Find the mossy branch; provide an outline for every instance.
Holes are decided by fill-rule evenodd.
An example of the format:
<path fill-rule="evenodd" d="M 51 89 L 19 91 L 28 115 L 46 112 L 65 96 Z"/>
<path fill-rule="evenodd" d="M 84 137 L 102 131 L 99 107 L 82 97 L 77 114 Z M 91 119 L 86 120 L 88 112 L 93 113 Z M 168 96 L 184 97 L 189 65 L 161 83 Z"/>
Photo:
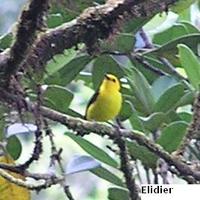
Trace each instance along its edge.
<path fill-rule="evenodd" d="M 14 43 L 12 45 L 7 54 L 3 53 L 1 54 L 4 55 L 4 59 L 1 58 L 0 66 L 1 74 L 1 82 L 5 85 L 9 82 L 10 76 L 15 74 L 18 69 L 19 69 L 23 62 L 26 58 L 34 42 L 37 37 L 37 31 L 41 31 L 44 25 L 44 17 L 47 13 L 49 6 L 49 0 L 31 0 L 29 4 L 27 6 L 22 12 L 17 26 L 17 29 Z"/>

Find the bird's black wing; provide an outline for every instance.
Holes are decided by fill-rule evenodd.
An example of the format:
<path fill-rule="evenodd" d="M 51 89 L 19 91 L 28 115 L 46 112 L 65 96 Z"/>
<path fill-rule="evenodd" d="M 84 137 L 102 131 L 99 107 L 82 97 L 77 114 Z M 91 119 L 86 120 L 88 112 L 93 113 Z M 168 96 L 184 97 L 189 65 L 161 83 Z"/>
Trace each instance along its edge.
<path fill-rule="evenodd" d="M 99 94 L 99 91 L 95 92 L 94 94 L 89 101 L 87 107 L 86 106 L 86 110 L 85 114 L 84 119 L 86 119 L 87 111 L 90 105 L 95 102 Z"/>

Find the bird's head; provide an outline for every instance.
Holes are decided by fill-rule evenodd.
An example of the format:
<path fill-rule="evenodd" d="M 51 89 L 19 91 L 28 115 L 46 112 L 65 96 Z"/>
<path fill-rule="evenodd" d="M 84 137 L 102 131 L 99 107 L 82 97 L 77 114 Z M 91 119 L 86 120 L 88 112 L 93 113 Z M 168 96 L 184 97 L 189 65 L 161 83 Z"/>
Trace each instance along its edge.
<path fill-rule="evenodd" d="M 107 90 L 118 91 L 120 90 L 120 82 L 118 78 L 112 74 L 106 74 L 104 78 L 103 82 L 101 86 L 105 89 Z"/>

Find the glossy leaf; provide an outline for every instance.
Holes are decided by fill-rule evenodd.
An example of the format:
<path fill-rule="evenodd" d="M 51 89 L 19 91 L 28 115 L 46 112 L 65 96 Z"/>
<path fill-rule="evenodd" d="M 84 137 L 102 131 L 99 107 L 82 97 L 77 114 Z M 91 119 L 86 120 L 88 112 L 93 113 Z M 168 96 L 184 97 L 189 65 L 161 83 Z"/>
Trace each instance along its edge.
<path fill-rule="evenodd" d="M 178 114 L 181 120 L 185 121 L 186 123 L 190 123 L 192 119 L 192 114 L 187 112 L 182 112 L 178 113 Z"/>
<path fill-rule="evenodd" d="M 142 73 L 149 83 L 150 84 L 152 84 L 153 81 L 159 77 L 159 75 L 153 72 L 153 71 L 146 67 L 144 65 L 133 58 L 130 58 L 133 66 L 136 68 Z M 146 61 L 150 64 L 156 68 L 161 69 L 162 65 L 160 62 L 155 59 L 151 58 L 153 57 L 147 56 L 145 56 L 143 57 L 145 61 Z"/>
<path fill-rule="evenodd" d="M 20 140 L 14 135 L 10 137 L 9 137 L 7 142 L 6 149 L 11 157 L 15 160 L 17 160 L 21 154 L 22 150 L 22 146 Z"/>
<path fill-rule="evenodd" d="M 178 107 L 185 106 L 186 105 L 193 104 L 195 96 L 195 92 L 193 91 L 186 91 L 185 93 L 180 99 L 177 104 Z"/>
<path fill-rule="evenodd" d="M 182 36 L 188 34 L 188 30 L 187 30 L 186 26 L 185 26 L 182 24 L 176 24 L 174 25 L 168 29 L 164 31 L 161 33 L 156 34 L 154 37 L 153 42 L 156 42 L 154 43 L 162 45 L 166 43 L 167 43 L 167 42 Z"/>
<path fill-rule="evenodd" d="M 188 78 L 195 89 L 197 90 L 199 89 L 200 79 L 200 62 L 199 60 L 189 47 L 185 46 L 187 45 L 179 44 L 181 45 L 178 45 L 180 60 L 181 63 L 185 70 L 188 77 Z"/>
<path fill-rule="evenodd" d="M 62 24 L 63 22 L 63 18 L 61 14 L 59 13 L 55 14 L 50 14 L 48 17 L 47 24 L 49 28 L 53 28 Z"/>
<path fill-rule="evenodd" d="M 28 189 L 18 186 L 17 185 L 10 182 L 6 180 L 0 176 L 0 200 L 30 200 L 31 198 L 30 191 Z M 14 163 L 13 159 L 12 159 L 8 156 L 1 156 L 0 159 L 0 163 L 11 164 L 13 165 Z M 26 178 L 18 174 L 12 173 L 9 174 L 17 178 L 24 180 Z"/>
<path fill-rule="evenodd" d="M 128 190 L 127 190 L 120 188 L 116 188 L 112 187 L 114 188 L 109 188 L 108 191 L 108 199 L 111 200 L 129 200 L 129 195 Z"/>
<path fill-rule="evenodd" d="M 90 171 L 97 176 L 111 183 L 121 187 L 124 187 L 124 184 L 120 178 L 116 175 L 105 168 L 101 166 L 102 167 L 94 168 L 96 169 L 91 169 Z"/>
<path fill-rule="evenodd" d="M 183 1 L 178 1 L 174 3 L 171 7 L 172 11 L 175 12 L 180 12 L 188 8 L 191 4 L 195 2 L 195 0 L 185 0 Z"/>
<path fill-rule="evenodd" d="M 66 113 L 71 102 L 73 98 L 73 94 L 68 90 L 64 87 L 57 85 L 49 85 L 47 89 L 44 94 L 44 97 L 48 99 L 48 101 L 46 101 L 46 105 L 61 112 L 62 112 Z M 49 103 L 50 102 L 52 103 Z"/>
<path fill-rule="evenodd" d="M 151 153 L 146 147 L 138 145 L 137 143 L 133 142 L 131 142 L 127 141 L 127 146 L 130 154 L 133 158 L 138 159 L 147 167 L 152 168 L 154 169 L 156 166 L 157 156 L 154 155 L 156 154 Z"/>
<path fill-rule="evenodd" d="M 140 118 L 143 123 L 143 124 L 145 128 L 146 129 L 152 132 L 158 129 L 159 129 L 160 126 L 166 121 L 166 117 L 164 113 L 160 112 L 155 113 L 157 112 L 154 113 L 149 116 L 145 118 Z"/>
<path fill-rule="evenodd" d="M 184 25 L 186 28 L 189 34 L 190 32 L 190 34 L 193 33 L 199 33 L 200 32 L 198 28 L 194 25 L 191 23 L 187 21 L 181 21 L 180 23 Z"/>
<path fill-rule="evenodd" d="M 83 118 L 83 116 L 81 114 L 74 110 L 70 108 L 68 108 L 67 112 L 66 110 L 66 114 L 67 114 L 73 117 Z"/>
<path fill-rule="evenodd" d="M 140 18 L 136 19 L 138 20 L 128 20 L 124 27 L 124 31 L 128 33 L 134 33 L 139 32 L 137 31 L 141 29 L 139 28 L 142 28 L 144 24 L 145 24 L 153 17 L 142 17 Z"/>
<path fill-rule="evenodd" d="M 166 114 L 165 112 L 166 116 L 166 123 L 169 124 L 173 122 L 180 121 L 181 121 L 181 118 L 180 117 L 175 110 L 172 110 L 168 111 Z"/>
<path fill-rule="evenodd" d="M 161 145 L 164 149 L 170 153 L 176 150 L 180 144 L 186 132 L 186 129 L 188 125 L 186 122 L 181 121 L 177 121 L 170 124 L 164 129 L 163 130 L 161 136 L 158 138 L 157 143 Z"/>
<path fill-rule="evenodd" d="M 132 103 L 129 101 L 125 101 L 124 99 L 122 106 L 122 108 L 120 112 L 119 116 L 118 116 L 121 121 L 124 121 L 130 118 L 133 113 L 132 107 Z"/>
<path fill-rule="evenodd" d="M 46 68 L 47 72 L 47 75 L 50 76 L 67 65 L 71 60 L 75 59 L 76 53 L 75 51 L 70 49 L 71 50 L 65 50 L 63 54 L 55 55 L 53 59 L 49 61 L 49 62 Z"/>
<path fill-rule="evenodd" d="M 64 86 L 68 84 L 73 80 L 74 80 L 77 75 L 78 75 L 80 71 L 84 69 L 87 64 L 91 61 L 91 57 L 89 56 L 79 56 L 74 58 L 74 54 L 73 52 L 69 55 L 71 56 L 64 56 L 64 55 L 57 60 L 59 61 L 58 63 L 54 61 L 50 62 L 52 63 L 51 66 L 48 67 L 50 72 L 48 73 L 52 76 L 50 76 L 46 79 L 46 83 L 56 83 L 59 81 L 59 85 L 60 85 Z M 56 78 L 55 77 L 56 75 Z M 56 82 L 55 81 L 56 79 Z"/>
<path fill-rule="evenodd" d="M 120 34 L 116 37 L 115 42 L 116 47 L 115 50 L 117 51 L 126 52 L 130 52 L 133 48 L 134 41 L 134 37 L 132 33 L 128 34 L 129 33 L 122 33 Z"/>
<path fill-rule="evenodd" d="M 167 58 L 174 66 L 179 66 L 180 68 L 180 61 L 177 56 L 178 55 L 178 51 L 177 46 L 179 44 L 184 44 L 191 48 L 194 53 L 197 54 L 198 45 L 200 40 L 200 33 L 196 33 L 192 34 L 180 37 L 169 42 L 154 50 L 154 49 L 143 54 L 145 55 L 149 55 L 163 57 Z"/>
<path fill-rule="evenodd" d="M 9 48 L 12 43 L 13 38 L 13 34 L 11 33 L 7 33 L 9 34 L 2 35 L 0 38 L 0 49 L 4 49 Z"/>
<path fill-rule="evenodd" d="M 98 160 L 111 166 L 116 168 L 118 166 L 117 162 L 104 151 L 87 140 L 79 136 L 77 136 L 72 133 L 67 132 L 67 133 L 64 134 L 68 136 L 74 141 L 83 149 L 89 154 Z"/>
<path fill-rule="evenodd" d="M 152 87 L 152 92 L 154 96 L 154 99 L 157 101 L 164 92 L 165 94 L 166 89 L 167 91 L 168 89 L 176 84 L 177 84 L 177 80 L 171 76 L 162 76 L 160 77 L 153 82 Z"/>
<path fill-rule="evenodd" d="M 63 84 L 67 85 L 69 83 L 78 75 L 80 71 L 84 69 L 89 62 L 91 61 L 91 57 L 86 55 L 87 56 L 83 56 L 77 57 L 72 60 L 60 70 L 59 71 L 60 77 L 62 81 L 62 85 Z"/>
<path fill-rule="evenodd" d="M 138 116 L 137 111 L 133 111 L 133 113 L 129 120 L 130 120 L 130 121 L 132 128 L 132 129 L 140 131 L 145 133 L 145 130 L 144 125 L 140 117 Z"/>
<path fill-rule="evenodd" d="M 112 56 L 104 55 L 99 57 L 98 57 L 95 61 L 93 65 L 92 74 L 92 78 L 93 84 L 95 91 L 98 88 L 106 73 L 111 73 L 115 75 L 119 78 L 121 78 L 122 77 L 124 73 L 119 64 Z"/>
<path fill-rule="evenodd" d="M 99 162 L 90 156 L 82 155 L 76 155 L 72 157 L 68 162 L 66 168 L 65 173 L 69 175 L 70 174 L 79 173 L 79 172 L 91 170 L 97 168 L 101 166 L 100 162 Z"/>
<path fill-rule="evenodd" d="M 145 113 L 150 114 L 153 109 L 154 104 L 154 100 L 150 85 L 149 84 L 146 79 L 142 74 L 140 71 L 135 68 L 131 67 L 133 68 L 126 70 L 127 79 L 129 83 L 132 90 L 133 94 L 142 104 L 145 110 Z"/>
<path fill-rule="evenodd" d="M 35 124 L 27 123 L 23 123 L 25 124 L 19 123 L 16 123 L 12 124 L 9 126 L 8 127 L 6 130 L 7 130 L 7 134 L 6 132 L 7 137 L 9 137 L 13 135 L 24 134 L 29 134 L 33 133 L 37 130 L 37 126 L 33 125 Z"/>
<path fill-rule="evenodd" d="M 166 112 L 172 109 L 176 106 L 176 104 L 179 100 L 184 94 L 184 86 L 181 84 L 177 84 L 171 87 L 162 95 L 160 97 L 156 103 L 154 109 L 155 112 Z"/>

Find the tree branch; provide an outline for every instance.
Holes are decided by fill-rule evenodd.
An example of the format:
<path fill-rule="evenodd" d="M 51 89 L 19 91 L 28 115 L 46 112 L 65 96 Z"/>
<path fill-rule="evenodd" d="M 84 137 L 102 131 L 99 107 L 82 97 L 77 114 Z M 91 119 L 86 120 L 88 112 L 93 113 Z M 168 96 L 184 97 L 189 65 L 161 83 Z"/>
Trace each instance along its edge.
<path fill-rule="evenodd" d="M 49 7 L 49 0 L 31 0 L 27 8 L 22 12 L 18 26 L 18 28 L 16 34 L 15 40 L 9 51 L 6 55 L 5 52 L 0 56 L 4 58 L 4 59 L 1 58 L 0 67 L 1 73 L 1 80 L 4 85 L 6 84 L 9 79 L 11 75 L 15 74 L 15 73 L 19 68 L 29 52 L 30 52 L 31 47 L 37 36 L 37 31 L 42 29 L 43 26 L 44 16 L 47 12 Z"/>
<path fill-rule="evenodd" d="M 4 170 L 0 169 L 0 176 L 1 176 L 10 182 L 15 184 L 19 186 L 27 188 L 31 190 L 39 190 L 47 188 L 51 186 L 62 182 L 63 180 L 62 176 L 61 178 L 59 178 L 55 177 L 47 180 L 43 180 L 43 183 L 28 183 L 28 182 L 21 179 L 15 177 L 11 175 Z"/>
<path fill-rule="evenodd" d="M 121 165 L 121 170 L 123 173 L 125 178 L 127 189 L 128 187 L 129 192 L 129 196 L 131 200 L 139 200 L 141 199 L 138 193 L 138 189 L 132 174 L 132 170 L 129 161 L 129 156 L 125 142 L 123 136 L 117 126 L 116 132 L 118 135 L 115 139 L 115 143 L 118 145 L 119 149 L 119 153 Z"/>
<path fill-rule="evenodd" d="M 199 134 L 200 130 L 200 93 L 198 93 L 193 106 L 193 116 L 192 121 L 188 127 L 185 136 L 182 141 L 181 144 L 175 153 L 178 157 L 178 155 L 183 155 L 185 151 L 191 140 L 195 138 Z"/>
<path fill-rule="evenodd" d="M 64 125 L 68 128 L 71 129 L 76 132 L 83 132 L 83 130 L 87 133 L 93 132 L 94 133 L 103 136 L 107 136 L 113 140 L 116 136 L 116 130 L 110 126 L 106 125 L 102 123 L 94 122 L 87 121 L 69 116 L 50 109 L 45 107 L 41 107 L 41 114 L 45 117 L 54 121 L 59 122 Z M 200 172 L 196 171 L 192 169 L 186 164 L 180 160 L 175 157 L 172 156 L 167 152 L 159 145 L 154 143 L 154 142 L 147 138 L 143 135 L 139 133 L 128 130 L 123 129 L 119 129 L 124 137 L 128 139 L 128 138 L 147 148 L 152 152 L 164 160 L 170 165 L 168 166 L 173 166 L 177 169 L 181 176 L 191 176 L 195 178 L 196 180 L 200 181 Z"/>
<path fill-rule="evenodd" d="M 42 116 L 49 119 L 62 124 L 66 126 L 67 128 L 79 133 L 83 133 L 83 135 L 92 132 L 99 135 L 103 136 L 107 136 L 112 139 L 115 139 L 117 134 L 115 129 L 113 127 L 106 125 L 103 123 L 87 121 L 82 119 L 76 118 L 42 106 L 41 108 L 40 106 L 40 111 Z M 191 176 L 195 178 L 196 180 L 200 181 L 200 173 L 199 171 L 195 171 L 186 164 L 179 159 L 177 159 L 177 156 L 172 156 L 161 147 L 160 145 L 156 144 L 152 141 L 141 134 L 139 133 L 124 129 L 120 129 L 120 131 L 125 138 L 130 139 L 137 142 L 140 145 L 144 146 L 150 150 L 152 152 L 169 164 L 169 166 L 173 166 L 177 169 L 181 176 Z M 13 102 L 18 101 L 17 97 L 10 94 L 5 91 L 1 91 L 1 100 L 3 100 L 7 102 Z M 32 112 L 35 108 L 36 105 L 30 102 L 27 102 L 27 106 L 24 107 L 29 110 L 26 111 Z"/>
<path fill-rule="evenodd" d="M 29 53 L 23 64 L 22 68 L 25 69 L 30 66 L 34 69 L 39 69 L 45 66 L 46 64 L 54 55 L 62 53 L 66 49 L 72 48 L 80 43 L 85 43 L 89 50 L 97 43 L 99 39 L 106 39 L 118 29 L 119 29 L 122 23 L 132 18 L 139 18 L 143 17 L 152 16 L 156 13 L 164 11 L 163 9 L 173 4 L 179 0 L 167 0 L 163 2 L 162 0 L 113 0 L 109 0 L 106 4 L 88 8 L 76 19 L 70 22 L 64 24 L 41 35 L 35 43 L 34 47 Z M 20 58 L 10 60 L 11 65 L 9 67 L 5 64 L 4 59 L 1 63 L 6 69 L 9 74 L 13 73 L 16 69 L 16 64 L 20 64 L 23 58 L 27 54 L 27 45 L 23 40 L 22 43 L 24 46 L 23 51 L 18 51 L 22 55 L 15 54 Z M 35 28 L 30 36 L 33 36 L 35 32 Z M 44 1 L 39 0 L 44 3 L 48 0 Z M 30 46 L 31 41 L 30 39 L 29 44 Z M 38 0 L 31 0 L 34 1 L 40 1 Z"/>

